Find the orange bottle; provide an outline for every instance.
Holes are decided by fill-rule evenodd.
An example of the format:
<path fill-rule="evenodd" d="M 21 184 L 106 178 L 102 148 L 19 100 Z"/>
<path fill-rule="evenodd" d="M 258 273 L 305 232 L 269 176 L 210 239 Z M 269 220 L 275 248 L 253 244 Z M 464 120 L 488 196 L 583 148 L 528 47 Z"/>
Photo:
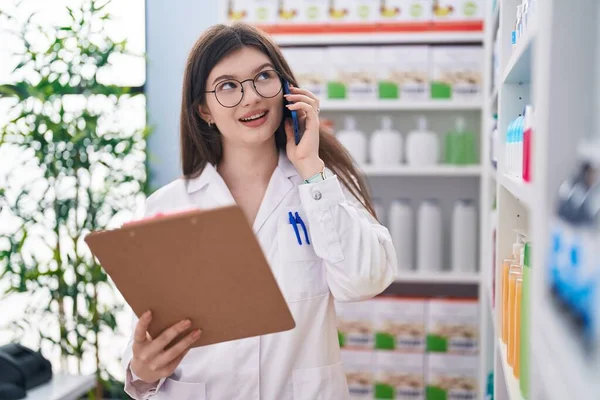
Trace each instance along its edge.
<path fill-rule="evenodd" d="M 501 282 L 502 298 L 502 307 L 501 324 L 502 332 L 501 337 L 503 342 L 507 345 L 508 335 L 508 296 L 509 270 L 511 265 L 513 261 L 512 259 L 504 259 L 502 266 L 502 278 Z"/>
<path fill-rule="evenodd" d="M 508 340 L 507 347 L 508 345 L 507 358 L 508 363 L 512 368 L 514 365 L 515 331 L 515 316 L 516 294 L 516 279 L 522 275 L 521 268 L 518 264 L 512 264 L 509 273 L 508 316 Z"/>
<path fill-rule="evenodd" d="M 522 291 L 523 279 L 522 275 L 517 277 L 515 285 L 515 294 L 516 298 L 515 305 L 515 334 L 514 359 L 513 374 L 518 380 L 520 376 L 520 352 L 521 348 L 520 341 L 521 323 Z"/>

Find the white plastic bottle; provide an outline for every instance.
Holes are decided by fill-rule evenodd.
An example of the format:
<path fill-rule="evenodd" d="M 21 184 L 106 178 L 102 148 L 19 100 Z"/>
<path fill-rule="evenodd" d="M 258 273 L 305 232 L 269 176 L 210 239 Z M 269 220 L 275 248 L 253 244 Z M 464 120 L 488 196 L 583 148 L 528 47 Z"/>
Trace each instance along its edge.
<path fill-rule="evenodd" d="M 476 235 L 477 221 L 477 213 L 474 204 L 469 200 L 460 200 L 455 203 L 453 211 L 452 220 L 451 253 L 451 269 L 456 272 L 471 273 L 476 272 L 477 267 L 476 256 L 477 234 Z"/>
<path fill-rule="evenodd" d="M 373 132 L 370 142 L 370 163 L 374 165 L 396 165 L 402 163 L 403 145 L 403 141 L 401 133 L 392 129 L 392 119 L 388 116 L 381 117 L 381 129 Z"/>
<path fill-rule="evenodd" d="M 437 164 L 439 160 L 439 155 L 440 151 L 439 146 L 439 139 L 436 133 L 427 130 L 427 119 L 423 116 L 418 117 L 418 129 L 409 133 L 406 144 L 407 152 L 407 163 L 412 166 L 428 166 Z"/>
<path fill-rule="evenodd" d="M 344 119 L 344 130 L 338 132 L 336 136 L 348 151 L 357 164 L 361 165 L 365 165 L 367 160 L 367 139 L 364 133 L 356 129 L 356 119 L 351 116 L 346 116 Z"/>
<path fill-rule="evenodd" d="M 413 270 L 414 262 L 414 226 L 413 211 L 409 200 L 405 199 L 399 199 L 393 201 L 390 206 L 388 214 L 388 220 L 390 233 L 396 251 L 398 262 L 398 272 L 408 272 Z"/>
<path fill-rule="evenodd" d="M 441 211 L 437 201 L 438 200 L 430 199 L 422 202 L 418 210 L 417 245 L 417 272 L 433 272 L 442 270 L 442 258 L 443 244 L 442 240 L 443 236 Z"/>

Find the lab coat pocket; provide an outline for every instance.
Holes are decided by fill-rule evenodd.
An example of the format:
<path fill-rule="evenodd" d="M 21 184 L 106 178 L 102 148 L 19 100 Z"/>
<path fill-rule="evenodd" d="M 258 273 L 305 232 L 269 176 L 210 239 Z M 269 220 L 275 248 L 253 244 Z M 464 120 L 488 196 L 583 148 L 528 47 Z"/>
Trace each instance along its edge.
<path fill-rule="evenodd" d="M 345 400 L 349 398 L 349 392 L 343 368 L 341 361 L 340 363 L 322 367 L 293 370 L 293 388 L 294 400 L 329 400 L 334 399 Z"/>
<path fill-rule="evenodd" d="M 328 292 L 325 269 L 320 259 L 314 251 L 307 220 L 302 214 L 298 214 L 303 223 L 294 225 L 289 222 L 289 213 L 286 212 L 285 217 L 278 225 L 278 242 L 280 262 L 279 282 L 285 297 L 287 301 L 298 301 L 323 295 Z M 294 219 L 297 212 L 293 212 Z"/>
<path fill-rule="evenodd" d="M 189 383 L 175 380 L 168 378 L 164 383 L 156 397 L 152 397 L 158 400 L 171 400 L 175 399 L 180 400 L 206 400 L 206 390 L 205 383 Z"/>

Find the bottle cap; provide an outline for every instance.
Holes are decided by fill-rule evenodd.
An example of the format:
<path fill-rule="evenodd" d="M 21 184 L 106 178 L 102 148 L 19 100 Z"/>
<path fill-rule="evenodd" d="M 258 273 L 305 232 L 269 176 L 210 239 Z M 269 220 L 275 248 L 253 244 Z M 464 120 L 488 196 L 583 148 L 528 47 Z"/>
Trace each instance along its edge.
<path fill-rule="evenodd" d="M 417 122 L 418 130 L 421 131 L 426 131 L 427 129 L 427 120 L 425 116 L 419 116 Z"/>
<path fill-rule="evenodd" d="M 456 129 L 456 132 L 464 132 L 466 127 L 466 122 L 464 117 L 460 116 L 458 117 L 457 117 L 455 125 Z"/>
<path fill-rule="evenodd" d="M 381 119 L 381 129 L 387 131 L 388 131 L 392 130 L 393 122 L 392 124 L 392 119 L 388 116 L 383 116 Z"/>
<path fill-rule="evenodd" d="M 351 131 L 355 131 L 356 129 L 356 121 L 355 117 L 351 116 L 346 116 L 344 126 L 345 126 L 345 130 Z"/>

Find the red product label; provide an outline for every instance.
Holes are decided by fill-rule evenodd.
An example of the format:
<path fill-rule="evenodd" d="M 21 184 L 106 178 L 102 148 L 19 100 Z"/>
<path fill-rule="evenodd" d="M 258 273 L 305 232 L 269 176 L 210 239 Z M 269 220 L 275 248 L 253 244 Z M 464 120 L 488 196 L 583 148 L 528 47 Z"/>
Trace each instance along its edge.
<path fill-rule="evenodd" d="M 530 128 L 524 132 L 523 145 L 523 157 L 522 174 L 524 182 L 531 182 L 531 141 L 532 129 Z"/>

